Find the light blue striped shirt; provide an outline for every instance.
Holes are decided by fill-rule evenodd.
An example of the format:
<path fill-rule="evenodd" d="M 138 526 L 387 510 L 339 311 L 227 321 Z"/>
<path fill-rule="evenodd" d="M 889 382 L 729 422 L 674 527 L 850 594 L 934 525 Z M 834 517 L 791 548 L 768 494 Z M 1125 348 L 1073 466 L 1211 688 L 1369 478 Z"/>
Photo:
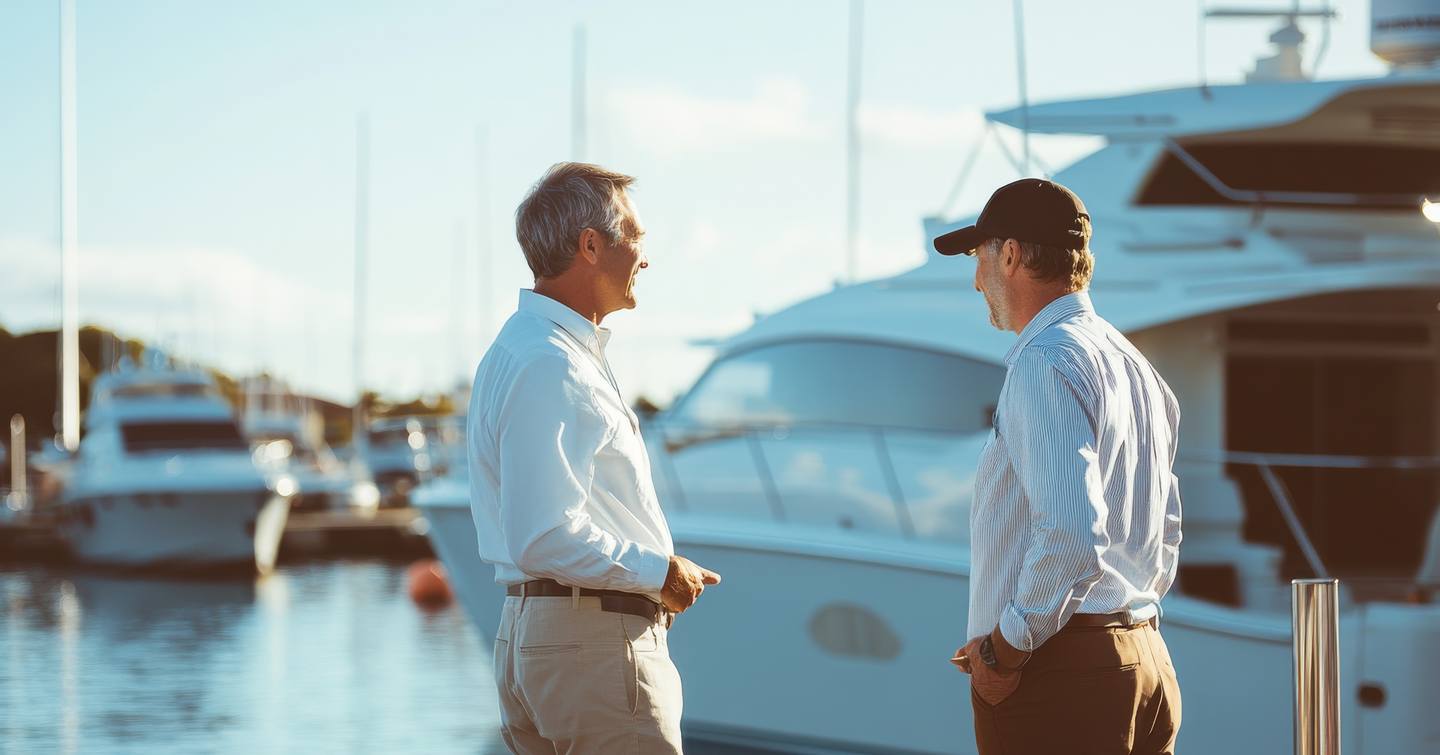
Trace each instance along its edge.
<path fill-rule="evenodd" d="M 1009 371 L 998 402 L 992 435 L 980 457 L 971 516 L 972 560 L 968 636 L 974 639 L 997 627 L 1011 646 L 1033 651 L 1061 629 L 1074 613 L 1129 613 L 1133 622 L 1152 618 L 1175 576 L 1180 540 L 1180 495 L 1173 469 L 1178 439 L 1179 407 L 1172 392 L 1147 360 L 1122 334 L 1095 313 L 1088 294 L 1079 291 L 1051 302 L 1026 326 L 1005 359 Z"/>

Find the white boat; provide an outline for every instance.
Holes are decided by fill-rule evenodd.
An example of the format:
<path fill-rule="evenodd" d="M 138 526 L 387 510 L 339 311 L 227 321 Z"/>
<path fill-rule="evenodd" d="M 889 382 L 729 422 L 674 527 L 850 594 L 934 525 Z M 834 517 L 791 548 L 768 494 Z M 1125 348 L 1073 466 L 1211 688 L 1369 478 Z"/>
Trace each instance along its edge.
<path fill-rule="evenodd" d="M 381 500 L 389 505 L 403 505 L 409 502 L 410 493 L 431 475 L 432 465 L 429 446 L 430 440 L 420 419 L 416 417 L 379 418 L 370 423 L 364 448 L 364 461 L 381 493 Z"/>
<path fill-rule="evenodd" d="M 110 372 L 96 378 L 85 420 L 86 431 L 59 505 L 53 509 L 63 536 L 77 559 L 87 563 L 130 568 L 216 569 L 267 572 L 273 568 L 295 486 L 289 477 L 265 475 L 254 460 L 250 444 L 243 438 L 232 411 L 207 373 L 158 367 Z"/>
<path fill-rule="evenodd" d="M 372 515 L 380 502 L 380 494 L 363 463 L 358 460 L 341 461 L 324 438 L 322 417 L 312 409 L 308 400 L 296 395 L 280 382 L 268 377 L 247 379 L 243 385 L 244 405 L 241 424 L 243 432 L 254 448 L 257 463 L 265 470 L 289 476 L 297 485 L 291 504 L 293 511 L 346 511 L 362 515 Z"/>
<path fill-rule="evenodd" d="M 1167 378 L 1182 404 L 1180 477 L 1185 511 L 1180 580 L 1163 605 L 1162 627 L 1185 698 L 1179 751 L 1272 754 L 1292 750 L 1290 578 L 1321 574 L 1341 578 L 1341 733 L 1346 753 L 1440 752 L 1440 604 L 1440 520 L 1436 519 L 1440 359 L 1440 214 L 1423 197 L 1440 198 L 1440 72 L 1434 68 L 1437 26 L 1383 26 L 1398 10 L 1440 20 L 1438 4 L 1376 2 L 1376 52 L 1424 64 L 1375 79 L 1317 82 L 1286 76 L 1296 50 L 1283 48 L 1245 84 L 1185 88 L 991 113 L 990 121 L 1043 133 L 1101 135 L 1107 145 L 1055 175 L 1084 199 L 1095 222 L 1097 273 L 1091 292 L 1099 312 L 1127 333 Z M 973 263 L 933 257 L 915 271 L 830 292 L 773 314 L 727 342 L 697 384 L 645 432 L 677 550 L 726 578 L 674 624 L 670 646 L 685 683 L 687 737 L 794 752 L 974 752 L 967 681 L 946 660 L 965 641 L 969 566 L 968 515 L 974 471 L 1014 336 L 993 330 L 973 281 Z M 479 561 L 467 500 L 457 492 L 426 501 L 431 536 L 482 636 L 493 637 L 502 600 L 489 567 Z M 973 222 L 927 220 L 928 237 Z"/>

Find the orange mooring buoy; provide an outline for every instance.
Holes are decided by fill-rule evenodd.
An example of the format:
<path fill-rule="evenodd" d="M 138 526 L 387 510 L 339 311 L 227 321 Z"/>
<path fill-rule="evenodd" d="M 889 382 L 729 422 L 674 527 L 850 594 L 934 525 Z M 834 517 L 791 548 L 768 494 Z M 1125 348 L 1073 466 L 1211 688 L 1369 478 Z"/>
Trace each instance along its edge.
<path fill-rule="evenodd" d="M 453 598 L 443 567 L 439 562 L 433 559 L 423 559 L 412 564 L 407 571 L 409 595 L 414 603 L 425 608 L 438 608 L 449 604 Z"/>

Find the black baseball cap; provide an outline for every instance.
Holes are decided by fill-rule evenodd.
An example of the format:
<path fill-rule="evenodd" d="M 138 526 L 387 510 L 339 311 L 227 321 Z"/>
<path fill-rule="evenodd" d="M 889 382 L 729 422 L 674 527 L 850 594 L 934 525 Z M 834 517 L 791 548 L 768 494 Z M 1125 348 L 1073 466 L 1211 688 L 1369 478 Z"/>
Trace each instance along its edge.
<path fill-rule="evenodd" d="M 1034 178 L 1025 178 L 1003 186 L 994 192 L 982 210 L 975 224 L 938 236 L 933 242 L 935 249 L 943 255 L 973 254 L 978 245 L 991 238 L 1011 239 L 1071 250 L 1086 248 L 1091 237 L 1090 217 L 1079 197 L 1067 188 L 1053 181 Z"/>

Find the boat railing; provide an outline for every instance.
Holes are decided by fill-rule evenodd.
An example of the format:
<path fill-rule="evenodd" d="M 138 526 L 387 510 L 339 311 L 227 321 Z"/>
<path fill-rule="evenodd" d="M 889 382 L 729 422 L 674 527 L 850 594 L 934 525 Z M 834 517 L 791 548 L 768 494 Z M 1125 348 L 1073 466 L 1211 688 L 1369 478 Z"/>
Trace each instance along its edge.
<path fill-rule="evenodd" d="M 856 425 L 697 426 L 673 421 L 656 421 L 654 428 L 665 448 L 657 471 L 667 484 L 666 504 L 703 514 L 716 503 L 705 498 L 714 492 L 704 489 L 726 471 L 715 468 L 711 480 L 688 478 L 676 464 L 677 453 L 697 446 L 730 443 L 726 463 L 746 466 L 732 469 L 754 481 L 749 496 L 762 498 L 765 509 L 774 521 L 803 521 L 807 516 L 797 513 L 804 503 L 796 498 L 813 492 L 785 484 L 775 453 L 775 442 L 808 439 L 805 449 L 832 478 L 839 467 L 867 465 L 870 478 L 864 497 L 869 508 L 863 512 L 848 510 L 847 490 L 838 478 L 827 481 L 835 484 L 831 522 L 845 529 L 867 526 L 860 513 L 872 518 L 867 522 L 908 539 L 934 539 L 937 518 L 954 518 L 954 514 L 929 510 L 920 517 L 906 491 L 911 478 L 902 477 L 897 459 L 893 446 L 904 438 L 928 437 L 935 440 L 963 440 L 965 434 Z M 1228 451 L 1204 455 L 1186 455 L 1181 461 L 1253 468 L 1314 578 L 1332 578 L 1336 575 L 1301 518 L 1296 501 L 1281 472 L 1290 469 L 1339 470 L 1391 470 L 1401 473 L 1433 473 L 1440 470 L 1440 457 L 1272 453 Z M 1386 591 L 1395 588 L 1431 590 L 1440 587 L 1440 517 L 1439 513 L 1430 519 L 1420 570 L 1409 577 L 1366 577 L 1346 574 L 1347 581 Z M 844 452 L 844 460 L 833 465 L 827 455 Z M 942 539 L 966 539 L 966 534 L 953 531 Z M 717 495 L 740 496 L 742 491 L 724 490 Z M 950 523 L 954 527 L 966 530 L 968 520 Z"/>
<path fill-rule="evenodd" d="M 1251 468 L 1256 471 L 1292 538 L 1315 578 L 1327 580 L 1336 576 L 1321 554 L 1297 512 L 1294 496 L 1277 470 L 1287 469 L 1391 471 L 1406 473 L 1434 473 L 1440 470 L 1440 456 L 1379 456 L 1225 451 L 1212 454 L 1187 455 L 1184 460 Z M 1440 585 L 1440 511 L 1432 516 L 1419 572 L 1415 575 L 1414 584 L 1428 586 Z"/>
<path fill-rule="evenodd" d="M 1165 148 L 1206 184 L 1212 190 L 1225 199 L 1236 203 L 1249 205 L 1258 210 L 1266 205 L 1302 205 L 1327 207 L 1338 206 L 1368 207 L 1381 206 L 1402 206 L 1410 203 L 1418 210 L 1426 199 L 1422 196 L 1409 194 L 1299 191 L 1262 191 L 1235 188 L 1227 184 L 1199 159 L 1174 139 L 1166 138 L 1164 144 Z"/>

